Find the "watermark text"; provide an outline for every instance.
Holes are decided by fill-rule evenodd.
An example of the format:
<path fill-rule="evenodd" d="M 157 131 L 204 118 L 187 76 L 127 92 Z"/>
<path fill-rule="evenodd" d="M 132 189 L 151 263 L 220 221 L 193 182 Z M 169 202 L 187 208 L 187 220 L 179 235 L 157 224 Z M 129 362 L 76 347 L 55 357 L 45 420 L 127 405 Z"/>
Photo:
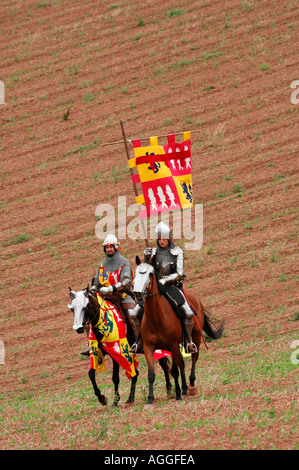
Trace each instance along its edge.
<path fill-rule="evenodd" d="M 173 239 L 178 240 L 184 239 L 185 243 L 184 250 L 200 250 L 203 242 L 203 204 L 195 204 L 192 209 L 190 207 L 182 208 L 182 210 L 167 212 L 163 212 L 154 214 L 145 219 L 140 219 L 139 212 L 145 210 L 145 205 L 132 204 L 127 207 L 126 196 L 118 196 L 118 203 L 117 210 L 110 204 L 102 204 L 98 205 L 95 211 L 95 215 L 98 220 L 95 229 L 96 238 L 103 240 L 108 233 L 114 233 L 120 241 L 128 238 L 132 240 L 142 239 L 155 240 L 156 238 L 155 230 L 159 222 L 162 221 L 172 229 Z"/>
<path fill-rule="evenodd" d="M 5 359 L 5 349 L 4 342 L 2 341 L 0 341 L 0 365 L 4 365 Z"/>
<path fill-rule="evenodd" d="M 0 80 L 0 105 L 3 104 L 5 104 L 5 89 L 4 82 Z"/>
<path fill-rule="evenodd" d="M 291 93 L 291 103 L 295 105 L 299 104 L 299 80 L 294 80 L 291 84 L 291 88 L 294 89 L 295 89 L 295 91 Z"/>

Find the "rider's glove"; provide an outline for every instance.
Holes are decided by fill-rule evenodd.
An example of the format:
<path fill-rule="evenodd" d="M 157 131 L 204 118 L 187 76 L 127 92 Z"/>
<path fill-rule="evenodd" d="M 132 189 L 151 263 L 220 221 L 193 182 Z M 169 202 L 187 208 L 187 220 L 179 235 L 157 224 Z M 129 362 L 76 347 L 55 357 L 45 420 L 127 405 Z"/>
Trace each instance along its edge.
<path fill-rule="evenodd" d="M 113 292 L 117 291 L 116 290 L 115 286 L 111 286 L 105 287 L 105 286 L 100 288 L 100 294 L 107 294 Z"/>
<path fill-rule="evenodd" d="M 152 249 L 151 247 L 147 247 L 144 251 L 144 255 L 147 256 L 152 256 Z"/>
<path fill-rule="evenodd" d="M 160 284 L 163 285 L 167 283 L 172 283 L 178 280 L 182 279 L 182 276 L 181 276 L 176 272 L 169 275 L 164 277 L 164 278 L 159 279 Z"/>

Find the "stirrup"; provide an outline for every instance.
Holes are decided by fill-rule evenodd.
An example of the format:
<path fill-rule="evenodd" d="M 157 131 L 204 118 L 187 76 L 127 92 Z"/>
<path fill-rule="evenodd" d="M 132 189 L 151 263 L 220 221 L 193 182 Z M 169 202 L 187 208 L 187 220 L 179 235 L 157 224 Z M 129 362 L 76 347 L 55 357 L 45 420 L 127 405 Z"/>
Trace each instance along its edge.
<path fill-rule="evenodd" d="M 191 342 L 187 344 L 186 349 L 186 353 L 190 354 L 189 353 L 193 354 L 191 353 L 195 353 L 197 352 L 197 348 L 195 344 L 192 342 Z M 190 351 L 189 349 L 190 346 Z"/>
<path fill-rule="evenodd" d="M 131 347 L 129 351 L 130 354 L 137 354 L 138 347 L 138 343 L 136 341 Z"/>

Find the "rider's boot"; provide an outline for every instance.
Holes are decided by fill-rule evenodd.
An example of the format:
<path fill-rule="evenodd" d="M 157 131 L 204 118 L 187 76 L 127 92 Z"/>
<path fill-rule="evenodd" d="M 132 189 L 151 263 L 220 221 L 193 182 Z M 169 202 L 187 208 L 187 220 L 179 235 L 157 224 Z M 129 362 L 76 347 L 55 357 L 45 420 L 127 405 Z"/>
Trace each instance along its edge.
<path fill-rule="evenodd" d="M 79 353 L 84 356 L 89 356 L 89 354 L 90 350 L 89 345 L 85 345 L 87 346 Z"/>
<path fill-rule="evenodd" d="M 133 309 L 128 309 L 127 311 L 131 320 L 133 324 L 136 341 L 135 342 L 131 347 L 129 351 L 129 353 L 134 354 L 141 353 L 143 352 L 141 332 L 141 322 L 143 310 L 143 306 L 137 303 Z"/>
<path fill-rule="evenodd" d="M 181 309 L 184 314 L 184 323 L 186 331 L 187 336 L 187 340 L 186 353 L 196 353 L 197 349 L 196 345 L 192 342 L 193 319 L 193 313 L 190 307 L 186 301 L 182 306 L 180 306 Z"/>
<path fill-rule="evenodd" d="M 81 355 L 85 356 L 89 356 L 90 353 L 89 342 L 88 343 L 85 347 L 80 353 Z M 87 341 L 88 340 L 89 334 L 88 328 L 86 327 L 85 329 L 87 337 Z"/>

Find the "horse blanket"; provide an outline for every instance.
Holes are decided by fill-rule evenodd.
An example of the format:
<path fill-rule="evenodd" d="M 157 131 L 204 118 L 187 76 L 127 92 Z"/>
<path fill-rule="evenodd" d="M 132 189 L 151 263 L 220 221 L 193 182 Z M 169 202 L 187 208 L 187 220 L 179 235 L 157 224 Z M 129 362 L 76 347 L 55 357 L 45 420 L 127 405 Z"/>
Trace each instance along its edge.
<path fill-rule="evenodd" d="M 102 347 L 112 358 L 116 360 L 119 365 L 124 368 L 126 375 L 129 379 L 136 375 L 136 369 L 138 365 L 138 361 L 136 357 L 129 353 L 130 347 L 126 335 L 127 332 L 126 325 L 119 312 L 112 303 L 107 300 L 105 300 L 97 293 L 98 302 L 100 306 L 99 322 L 92 328 L 90 324 L 89 336 L 90 358 L 90 367 L 99 372 L 106 372 L 104 356 L 101 350 L 98 346 L 98 342 L 94 333 L 93 329 L 97 329 L 99 333 L 103 335 L 101 342 Z"/>

